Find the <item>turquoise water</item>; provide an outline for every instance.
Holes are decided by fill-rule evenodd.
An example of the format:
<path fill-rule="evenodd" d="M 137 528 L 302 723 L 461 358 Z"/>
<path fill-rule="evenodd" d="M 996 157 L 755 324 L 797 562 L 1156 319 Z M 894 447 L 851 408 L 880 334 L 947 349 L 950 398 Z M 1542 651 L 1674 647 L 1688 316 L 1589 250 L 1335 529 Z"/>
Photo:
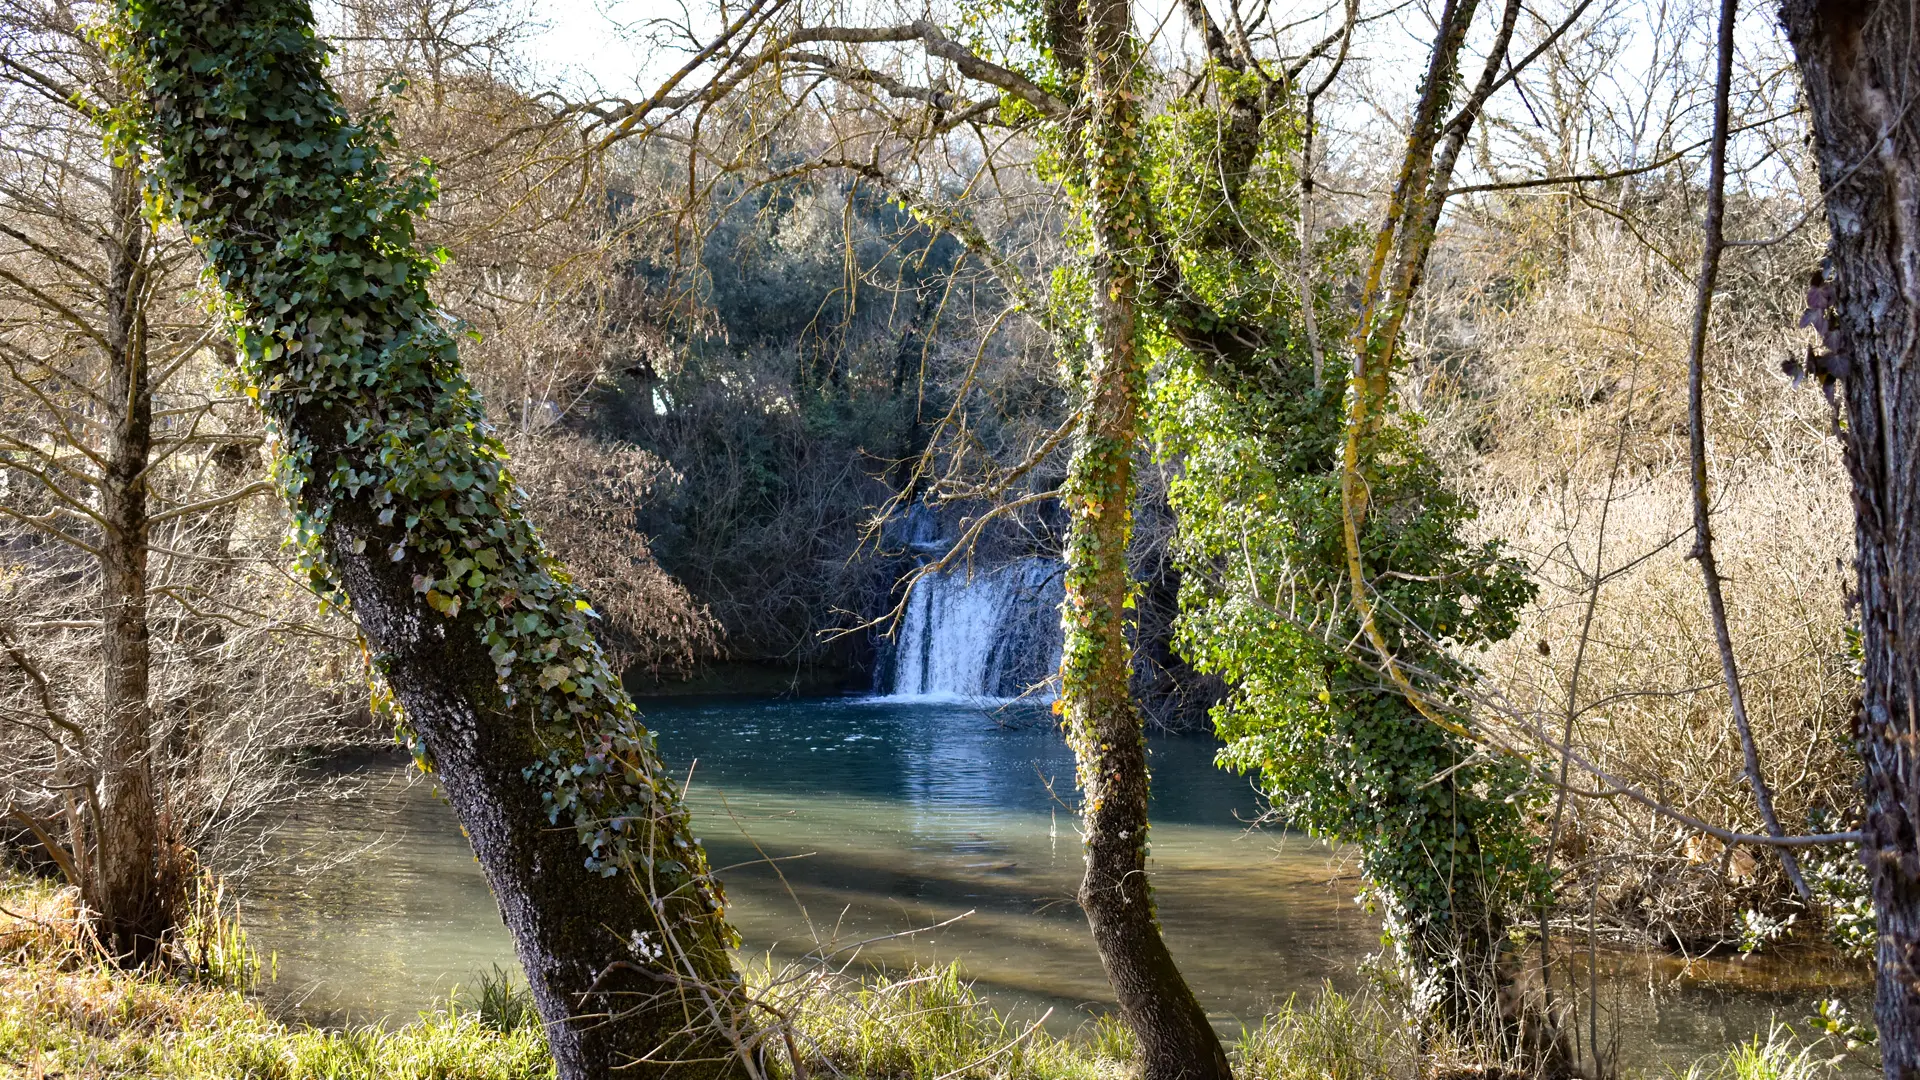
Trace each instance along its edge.
<path fill-rule="evenodd" d="M 1081 869 L 1071 758 L 1045 709 L 851 699 L 648 701 L 645 710 L 668 760 L 689 777 L 694 822 L 725 882 L 746 952 L 895 968 L 955 961 L 1002 1007 L 1055 1010 L 1049 1026 L 1065 1031 L 1112 1001 L 1073 895 Z M 250 882 L 246 920 L 258 944 L 277 954 L 280 977 L 272 991 L 314 1019 L 406 1021 L 495 963 L 512 964 L 511 947 L 483 881 L 448 807 L 404 762 L 384 756 L 340 765 L 359 781 L 350 797 L 312 799 L 285 822 L 274 843 L 282 861 Z M 1379 949 L 1379 924 L 1352 901 L 1357 884 L 1350 858 L 1305 838 L 1250 826 L 1258 801 L 1244 780 L 1213 768 L 1210 739 L 1151 739 L 1154 788 L 1151 874 L 1167 938 L 1185 973 L 1223 1033 L 1232 1035 L 1290 994 L 1359 983 L 1358 964 Z M 1614 966 L 1602 988 L 1603 1026 L 1619 1032 L 1623 1063 L 1678 1063 L 1812 1011 L 1812 1001 L 1858 982 L 1857 973 L 1756 959 L 1677 966 L 1654 957 Z"/>

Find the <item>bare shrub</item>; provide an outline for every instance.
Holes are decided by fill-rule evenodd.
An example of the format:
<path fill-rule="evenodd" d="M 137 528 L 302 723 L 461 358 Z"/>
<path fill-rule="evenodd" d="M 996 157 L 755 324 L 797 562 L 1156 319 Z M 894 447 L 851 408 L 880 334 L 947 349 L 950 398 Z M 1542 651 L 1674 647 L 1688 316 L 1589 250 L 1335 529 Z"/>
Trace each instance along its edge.
<path fill-rule="evenodd" d="M 592 599 L 608 630 L 602 641 L 622 668 L 632 667 L 652 678 L 687 673 L 693 664 L 717 651 L 717 626 L 707 610 L 653 560 L 644 535 L 636 530 L 636 514 L 641 504 L 677 480 L 660 458 L 632 446 L 599 444 L 574 433 L 559 431 L 517 440 L 513 448 L 516 472 L 527 490 L 531 515 L 569 572 Z"/>
<path fill-rule="evenodd" d="M 1502 707 L 1532 721 L 1516 742 L 1557 742 L 1572 711 L 1573 749 L 1593 763 L 1692 816 L 1752 833 L 1761 827 L 1732 723 L 1699 572 L 1688 557 L 1693 545 L 1685 418 L 1686 278 L 1605 220 L 1585 222 L 1564 266 L 1511 303 L 1480 307 L 1474 325 L 1483 336 L 1463 365 L 1433 365 L 1413 387 L 1482 507 L 1481 529 L 1531 560 L 1542 593 L 1520 630 L 1486 660 Z M 1825 401 L 1779 374 L 1797 339 L 1781 308 L 1802 285 L 1783 258 L 1736 275 L 1713 325 L 1714 377 L 1708 401 L 1715 537 L 1758 747 L 1784 823 L 1804 827 L 1811 811 L 1851 808 L 1857 767 L 1846 741 L 1856 678 L 1849 665 L 1844 595 L 1850 582 L 1851 510 Z M 1575 872 L 1564 888 L 1584 901 L 1597 878 L 1599 904 L 1617 927 L 1691 947 L 1735 940 L 1746 909 L 1778 911 L 1791 893 L 1774 857 L 1760 850 L 1732 850 L 1625 799 L 1575 798 L 1558 842 L 1557 861 Z"/>
<path fill-rule="evenodd" d="M 1688 560 L 1688 492 L 1681 477 L 1668 475 L 1641 481 L 1613 497 L 1605 517 L 1605 563 L 1593 562 L 1601 539 L 1601 496 L 1565 487 L 1489 511 L 1485 526 L 1538 559 L 1542 601 L 1489 665 L 1517 706 L 1540 716 L 1563 714 L 1570 696 L 1576 703 L 1575 748 L 1591 761 L 1692 816 L 1747 832 L 1760 832 L 1758 813 L 1742 774 L 1742 748 L 1732 726 L 1698 573 Z M 1729 621 L 1740 650 L 1756 739 L 1782 820 L 1804 825 L 1811 810 L 1851 806 L 1856 771 L 1847 740 L 1855 678 L 1848 665 L 1842 605 L 1845 493 L 1795 470 L 1760 465 L 1730 483 L 1716 520 L 1729 587 Z M 1604 879 L 1599 898 L 1617 921 L 1672 943 L 1695 945 L 1730 940 L 1742 909 L 1774 907 L 1789 894 L 1776 861 L 1762 850 L 1734 851 L 1625 800 L 1577 799 L 1559 842 L 1562 864 Z M 1588 614 L 1595 571 L 1608 576 Z"/>
<path fill-rule="evenodd" d="M 232 872 L 256 858 L 262 817 L 293 794 L 294 750 L 336 739 L 362 709 L 356 648 L 285 567 L 286 518 L 263 475 L 265 434 L 233 371 L 183 238 L 143 219 L 134 167 L 105 153 L 99 119 L 124 91 L 69 4 L 8 0 L 0 12 L 0 344 L 0 761 L 0 841 L 76 885 L 85 903 L 108 921 L 118 954 L 146 956 L 180 911 L 196 862 Z"/>

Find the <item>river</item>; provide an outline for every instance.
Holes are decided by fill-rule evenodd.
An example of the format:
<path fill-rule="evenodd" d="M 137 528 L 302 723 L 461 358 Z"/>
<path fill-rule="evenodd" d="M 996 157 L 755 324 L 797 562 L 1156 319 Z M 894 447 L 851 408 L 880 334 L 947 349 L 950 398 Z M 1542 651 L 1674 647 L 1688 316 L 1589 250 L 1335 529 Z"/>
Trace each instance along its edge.
<path fill-rule="evenodd" d="M 1044 709 L 870 699 L 646 701 L 644 710 L 668 760 L 689 775 L 693 820 L 726 884 L 745 953 L 790 958 L 812 952 L 893 968 L 955 961 L 997 1005 L 1026 1013 L 1053 1007 L 1052 1028 L 1066 1031 L 1112 1001 L 1073 895 L 1080 868 L 1071 757 Z M 454 817 L 428 781 L 392 755 L 339 763 L 357 781 L 303 802 L 272 839 L 276 862 L 250 879 L 243 916 L 257 946 L 276 955 L 278 978 L 269 992 L 299 1014 L 324 1022 L 404 1021 L 495 964 L 512 965 L 511 944 Z M 1362 960 L 1380 950 L 1378 922 L 1353 901 L 1357 880 L 1350 858 L 1301 836 L 1250 826 L 1258 802 L 1245 780 L 1214 769 L 1210 739 L 1171 736 L 1151 740 L 1154 785 L 1151 871 L 1164 928 L 1181 967 L 1224 1034 L 1232 1035 L 1291 994 L 1360 984 Z M 1764 1030 L 1776 1019 L 1801 1024 L 1819 997 L 1861 995 L 1861 974 L 1847 968 L 1798 965 L 1764 957 L 1679 964 L 1654 956 L 1614 967 L 1600 994 L 1625 1066 L 1679 1065 Z"/>

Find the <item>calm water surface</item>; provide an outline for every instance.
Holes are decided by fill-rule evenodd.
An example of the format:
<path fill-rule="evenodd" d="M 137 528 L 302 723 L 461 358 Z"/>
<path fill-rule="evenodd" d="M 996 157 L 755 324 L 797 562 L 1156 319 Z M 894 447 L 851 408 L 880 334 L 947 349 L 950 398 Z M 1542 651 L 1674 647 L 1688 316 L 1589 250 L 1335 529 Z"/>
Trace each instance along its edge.
<path fill-rule="evenodd" d="M 667 760 L 690 774 L 693 820 L 726 884 L 746 952 L 786 958 L 819 951 L 889 968 L 953 961 L 1001 1006 L 1022 1010 L 1054 1007 L 1053 1027 L 1067 1030 L 1112 1000 L 1073 896 L 1081 867 L 1073 814 L 1073 760 L 1044 710 L 843 699 L 645 703 Z M 392 758 L 356 764 L 366 784 L 354 797 L 313 799 L 283 825 L 279 865 L 251 881 L 246 920 L 258 945 L 278 956 L 277 994 L 316 1021 L 408 1020 L 494 964 L 513 965 L 511 945 L 457 822 L 429 783 Z M 1379 950 L 1379 924 L 1352 901 L 1356 883 L 1350 860 L 1302 837 L 1248 827 L 1257 803 L 1245 781 L 1213 768 L 1209 739 L 1169 738 L 1151 741 L 1154 780 L 1152 870 L 1161 917 L 1176 958 L 1224 1034 L 1233 1034 L 1289 995 L 1359 982 L 1358 963 Z M 1760 960 L 1678 966 L 1649 960 L 1609 979 L 1601 994 L 1628 1064 L 1681 1063 L 1764 1029 L 1775 1018 L 1799 1023 L 1819 997 L 1859 994 L 1858 973 Z"/>

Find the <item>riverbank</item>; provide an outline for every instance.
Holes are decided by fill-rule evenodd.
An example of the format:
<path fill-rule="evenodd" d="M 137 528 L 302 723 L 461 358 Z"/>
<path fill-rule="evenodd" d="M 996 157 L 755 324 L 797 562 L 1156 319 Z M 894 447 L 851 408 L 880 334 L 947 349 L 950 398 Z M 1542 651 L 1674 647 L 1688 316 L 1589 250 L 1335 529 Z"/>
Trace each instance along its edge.
<path fill-rule="evenodd" d="M 524 993 L 497 971 L 403 1026 L 320 1027 L 280 1020 L 254 991 L 270 974 L 238 928 L 217 918 L 201 925 L 172 972 L 122 972 L 99 961 L 78 926 L 72 892 L 40 882 L 0 879 L 0 1075 L 38 1080 L 542 1080 L 553 1075 L 539 1024 Z M 774 1075 L 795 1077 L 783 1049 L 797 1049 L 809 1075 L 887 1080 L 934 1077 L 950 1080 L 1125 1080 L 1131 1048 L 1127 1032 L 1111 1020 L 1089 1021 L 1070 1037 L 1050 1035 L 1039 1023 L 1015 1023 L 985 1004 L 953 967 L 893 978 L 854 979 L 791 967 L 752 973 L 756 992 L 788 1018 L 790 1038 L 775 1042 Z M 1373 998 L 1327 991 L 1288 1003 L 1242 1037 L 1234 1051 L 1237 1074 L 1247 1080 L 1412 1080 L 1501 1075 L 1472 1063 L 1472 1054 L 1420 1052 L 1409 1028 Z M 1817 1053 L 1780 1030 L 1687 1069 L 1654 1074 L 1693 1080 L 1811 1080 L 1828 1074 Z"/>
<path fill-rule="evenodd" d="M 283 1023 L 246 989 L 264 975 L 240 932 L 229 926 L 210 926 L 173 972 L 123 972 L 100 960 L 76 922 L 73 892 L 36 882 L 0 881 L 0 1075 L 36 1079 L 145 1077 L 202 1080 L 317 1080 L 321 1078 L 442 1078 L 446 1080 L 525 1080 L 552 1075 L 538 1026 L 490 1027 L 478 1011 L 451 1004 L 392 1032 L 373 1027 L 332 1030 Z"/>

